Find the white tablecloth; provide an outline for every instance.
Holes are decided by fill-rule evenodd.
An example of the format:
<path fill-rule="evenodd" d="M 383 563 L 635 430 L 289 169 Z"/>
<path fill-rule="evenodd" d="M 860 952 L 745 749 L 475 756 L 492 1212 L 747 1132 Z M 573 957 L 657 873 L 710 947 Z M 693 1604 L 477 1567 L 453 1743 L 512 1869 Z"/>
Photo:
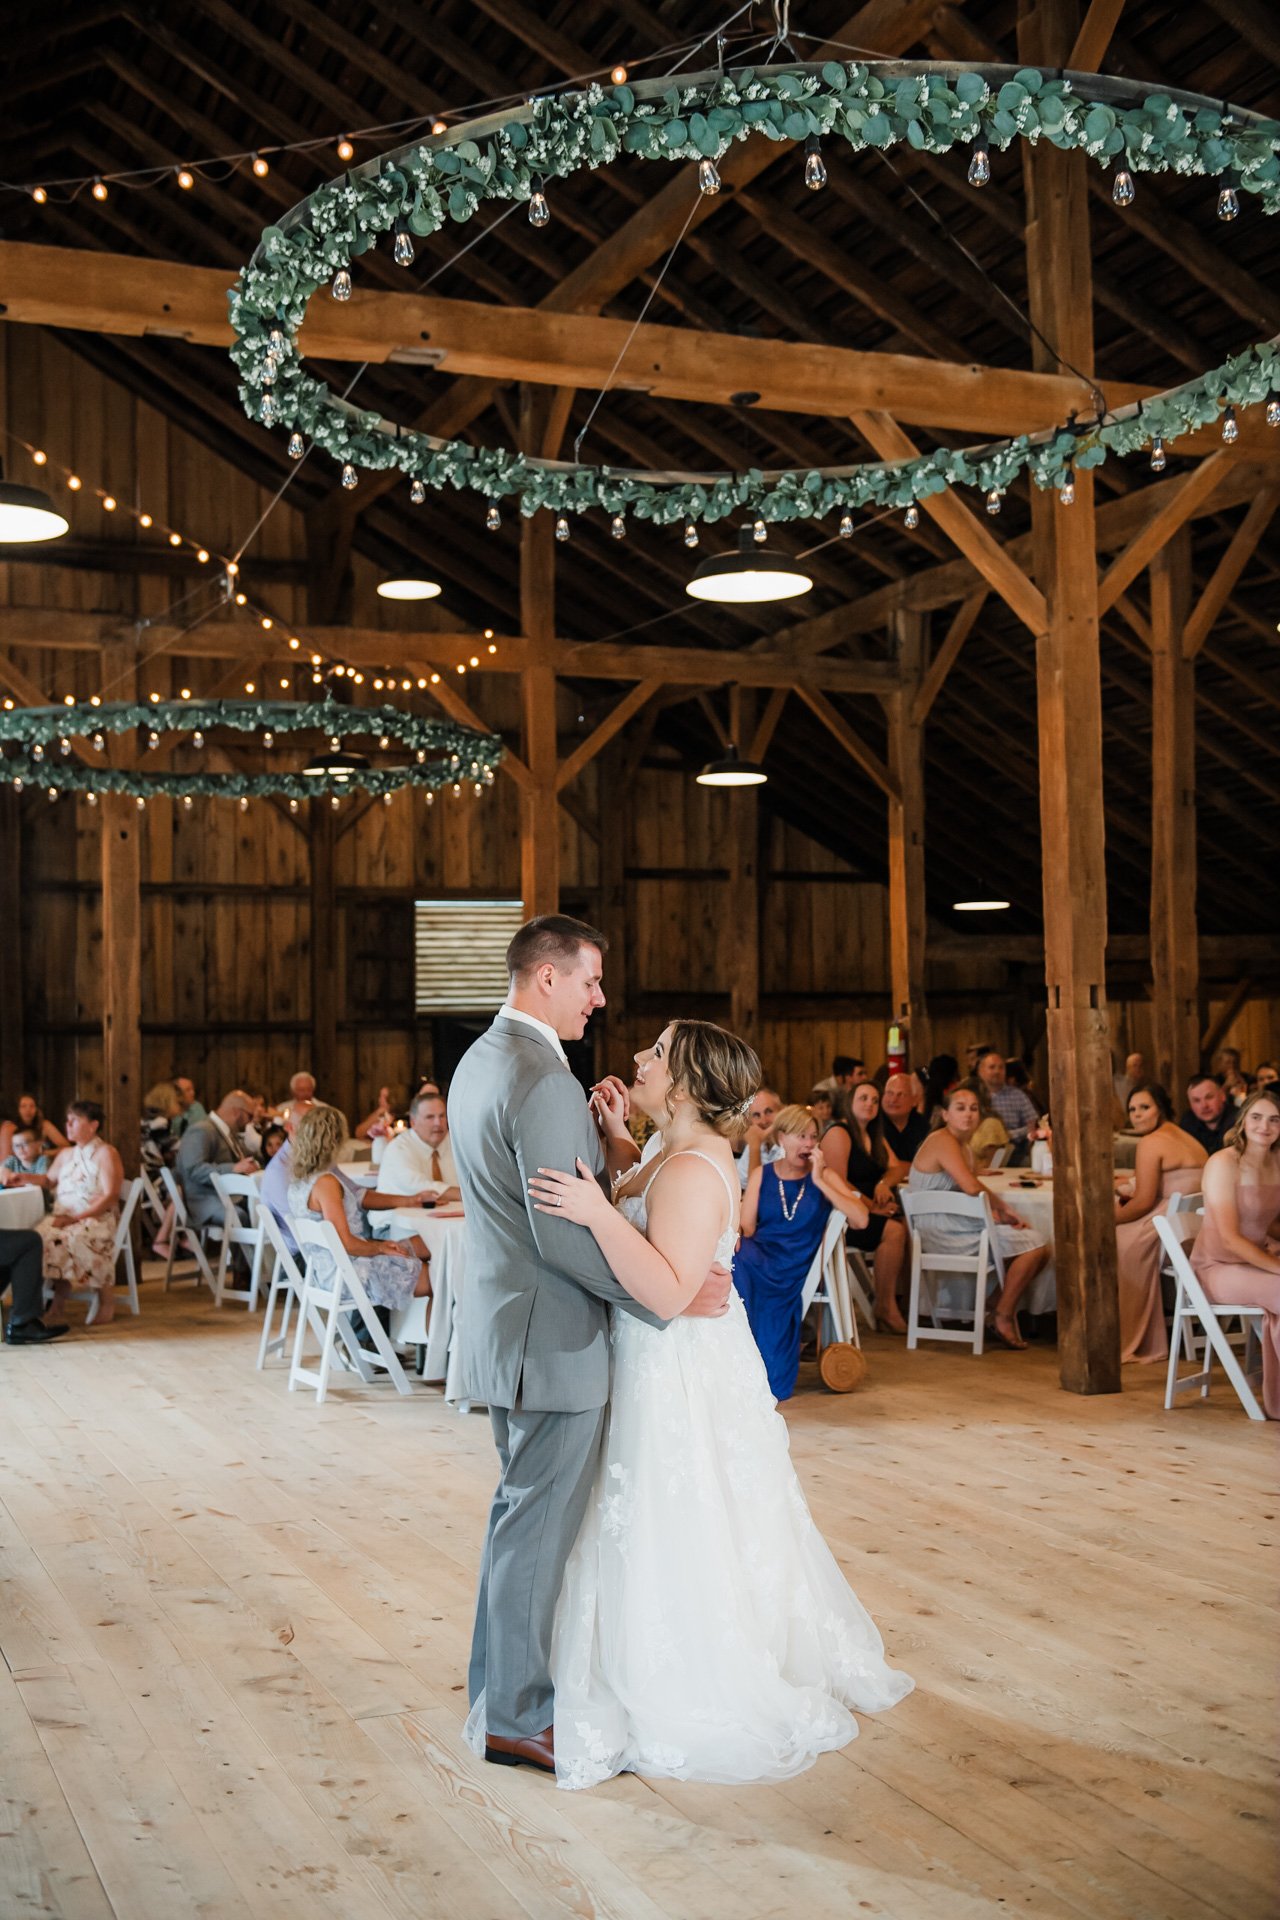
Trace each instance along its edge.
<path fill-rule="evenodd" d="M 10 1188 L 0 1188 L 0 1229 L 31 1229 L 37 1226 L 44 1216 L 44 1195 L 41 1189 L 29 1185 Z"/>
<path fill-rule="evenodd" d="M 469 1405 L 462 1383 L 457 1335 L 459 1312 L 465 1288 L 466 1250 L 465 1223 L 461 1214 L 442 1213 L 434 1209 L 400 1208 L 390 1210 L 388 1238 L 401 1239 L 420 1234 L 431 1255 L 430 1273 L 433 1292 L 431 1300 L 417 1299 L 392 1315 L 391 1336 L 393 1342 L 425 1347 L 423 1378 L 444 1382 L 445 1399 L 465 1411 Z"/>
<path fill-rule="evenodd" d="M 1023 1309 L 1032 1314 L 1045 1314 L 1056 1310 L 1056 1273 L 1052 1255 L 1054 1239 L 1053 1184 L 1051 1179 L 1039 1181 L 1035 1187 L 1021 1187 L 1018 1182 L 1029 1177 L 1025 1172 L 1000 1170 L 982 1175 L 983 1183 L 1013 1211 L 1018 1214 L 1050 1250 L 1050 1260 L 1023 1297 Z"/>

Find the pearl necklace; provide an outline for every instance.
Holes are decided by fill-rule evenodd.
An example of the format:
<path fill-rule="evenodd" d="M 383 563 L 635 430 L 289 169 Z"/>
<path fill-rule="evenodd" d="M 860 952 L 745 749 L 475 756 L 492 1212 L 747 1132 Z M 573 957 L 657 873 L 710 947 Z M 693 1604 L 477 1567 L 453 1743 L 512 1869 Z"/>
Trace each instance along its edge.
<path fill-rule="evenodd" d="M 781 1210 L 784 1219 L 789 1225 L 794 1219 L 797 1211 L 806 1191 L 807 1181 L 802 1179 L 794 1202 L 788 1210 L 785 1182 L 781 1175 L 777 1175 Z"/>

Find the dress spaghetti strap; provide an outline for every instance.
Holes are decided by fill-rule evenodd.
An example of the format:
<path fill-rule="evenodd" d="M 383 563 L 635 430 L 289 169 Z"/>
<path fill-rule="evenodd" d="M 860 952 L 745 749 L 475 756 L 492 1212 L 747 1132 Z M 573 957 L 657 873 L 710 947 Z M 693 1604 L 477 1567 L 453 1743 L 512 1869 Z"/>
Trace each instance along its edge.
<path fill-rule="evenodd" d="M 696 1149 L 681 1149 L 660 1162 L 656 1170 L 640 1191 L 647 1203 L 648 1192 L 665 1166 L 680 1157 L 697 1157 L 710 1165 L 720 1178 L 725 1188 L 729 1203 L 729 1210 L 725 1233 L 734 1224 L 734 1204 L 737 1197 L 723 1169 L 713 1157 L 704 1151 Z"/>

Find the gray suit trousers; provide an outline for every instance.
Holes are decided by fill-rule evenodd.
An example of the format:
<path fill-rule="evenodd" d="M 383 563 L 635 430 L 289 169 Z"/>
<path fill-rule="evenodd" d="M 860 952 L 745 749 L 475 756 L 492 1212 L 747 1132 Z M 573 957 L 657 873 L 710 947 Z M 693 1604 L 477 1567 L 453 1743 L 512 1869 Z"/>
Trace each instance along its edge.
<path fill-rule="evenodd" d="M 484 1545 L 468 1680 L 470 1704 L 484 1691 L 486 1731 L 508 1739 L 539 1733 L 553 1723 L 553 1694 L 550 1664 L 555 1609 L 566 1562 L 580 1527 L 592 1489 L 607 1416 L 605 1406 L 572 1413 L 492 1408 L 489 1413 L 502 1468 Z"/>

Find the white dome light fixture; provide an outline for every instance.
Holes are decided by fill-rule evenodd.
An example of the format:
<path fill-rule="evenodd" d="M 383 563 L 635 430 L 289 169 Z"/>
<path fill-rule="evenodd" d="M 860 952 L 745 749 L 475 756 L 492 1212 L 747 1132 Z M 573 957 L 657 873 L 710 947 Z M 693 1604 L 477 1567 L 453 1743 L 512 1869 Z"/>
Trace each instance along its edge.
<path fill-rule="evenodd" d="M 748 526 L 739 531 L 737 549 L 703 560 L 686 586 L 686 593 L 701 600 L 732 604 L 760 603 L 790 599 L 812 589 L 813 579 L 785 554 L 757 543 L 752 527 Z"/>
<path fill-rule="evenodd" d="M 378 583 L 376 590 L 379 596 L 391 600 L 408 602 L 429 600 L 439 596 L 442 591 L 441 584 L 427 579 L 406 577 L 385 580 Z"/>
<path fill-rule="evenodd" d="M 736 747 L 730 742 L 723 757 L 708 764 L 696 775 L 696 783 L 711 787 L 728 788 L 758 786 L 767 782 L 767 775 L 762 767 L 753 762 L 740 759 Z"/>
<path fill-rule="evenodd" d="M 54 507 L 49 496 L 41 490 L 5 480 L 0 465 L 0 543 L 24 544 L 38 542 L 60 537 L 69 531 L 69 520 Z"/>
<path fill-rule="evenodd" d="M 953 912 L 990 912 L 1008 910 L 1011 906 L 1011 902 L 1005 899 L 991 898 L 964 900 L 953 903 Z"/>

